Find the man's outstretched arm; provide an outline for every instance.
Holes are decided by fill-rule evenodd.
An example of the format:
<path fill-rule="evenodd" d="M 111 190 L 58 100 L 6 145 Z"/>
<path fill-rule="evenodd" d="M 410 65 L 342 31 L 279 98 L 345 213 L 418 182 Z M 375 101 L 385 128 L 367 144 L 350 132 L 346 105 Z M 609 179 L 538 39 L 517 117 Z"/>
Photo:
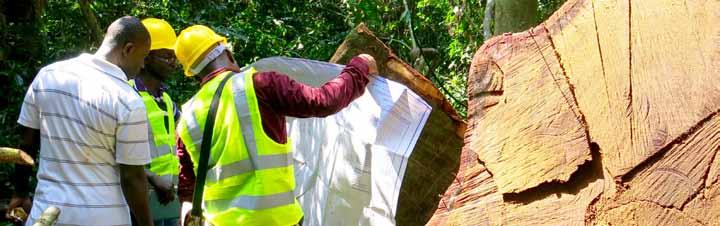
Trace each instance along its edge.
<path fill-rule="evenodd" d="M 354 100 L 363 94 L 365 88 L 369 81 L 368 76 L 377 74 L 377 67 L 373 57 L 366 54 L 360 54 L 349 62 L 342 71 L 339 76 L 327 82 L 320 87 L 312 87 L 293 80 L 286 75 L 274 72 L 263 72 L 255 74 L 254 83 L 258 98 L 262 105 L 266 104 L 277 113 L 284 115 L 301 118 L 310 117 L 324 117 L 334 114 L 346 107 Z"/>

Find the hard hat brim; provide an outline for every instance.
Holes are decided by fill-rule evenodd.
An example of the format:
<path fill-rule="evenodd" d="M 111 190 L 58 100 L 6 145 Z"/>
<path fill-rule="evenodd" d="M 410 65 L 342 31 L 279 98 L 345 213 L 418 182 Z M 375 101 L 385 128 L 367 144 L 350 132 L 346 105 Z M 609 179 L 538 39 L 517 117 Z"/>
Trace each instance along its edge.
<path fill-rule="evenodd" d="M 207 47 L 205 51 L 194 54 L 195 55 L 191 58 L 193 59 L 191 64 L 186 66 L 184 65 L 183 64 L 184 74 L 187 77 L 191 77 L 196 76 L 190 70 L 190 68 L 194 66 L 212 49 L 211 47 L 219 43 L 221 43 L 225 45 L 227 45 L 227 38 L 226 38 L 222 36 L 216 36 L 215 39 L 209 42 L 211 44 L 199 44 Z"/>
<path fill-rule="evenodd" d="M 154 46 L 149 50 L 157 50 L 162 49 L 175 50 L 175 44 L 173 43 L 167 43 L 163 44 L 160 44 L 156 46 Z"/>

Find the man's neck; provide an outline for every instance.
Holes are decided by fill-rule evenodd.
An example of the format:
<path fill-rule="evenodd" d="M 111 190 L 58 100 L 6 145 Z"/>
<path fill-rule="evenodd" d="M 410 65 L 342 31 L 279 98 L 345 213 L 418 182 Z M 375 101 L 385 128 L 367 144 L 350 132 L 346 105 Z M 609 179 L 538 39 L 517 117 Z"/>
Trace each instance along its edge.
<path fill-rule="evenodd" d="M 214 68 L 212 71 L 208 72 L 203 71 L 202 75 L 203 74 L 205 74 L 201 77 L 200 82 L 201 86 L 203 85 L 214 78 L 218 75 L 226 71 L 230 71 L 228 70 L 230 69 L 222 67 L 220 68 Z"/>
<path fill-rule="evenodd" d="M 99 49 L 93 54 L 97 57 L 104 60 L 114 64 L 117 65 L 118 63 L 115 58 L 113 53 L 112 49 L 104 45 L 103 45 L 99 47 Z"/>
<path fill-rule="evenodd" d="M 108 62 L 120 68 L 124 72 L 127 77 L 127 79 L 133 79 L 133 78 L 129 76 L 125 70 L 120 66 L 120 62 L 118 59 L 117 55 L 113 50 L 108 47 L 104 45 L 101 45 L 98 50 L 94 53 L 94 56 L 98 58 Z"/>
<path fill-rule="evenodd" d="M 158 77 L 151 74 L 151 73 L 145 70 L 141 70 L 139 74 L 138 75 L 138 79 L 142 80 L 143 84 L 149 93 L 153 94 L 159 94 L 162 82 L 161 80 L 157 78 Z"/>

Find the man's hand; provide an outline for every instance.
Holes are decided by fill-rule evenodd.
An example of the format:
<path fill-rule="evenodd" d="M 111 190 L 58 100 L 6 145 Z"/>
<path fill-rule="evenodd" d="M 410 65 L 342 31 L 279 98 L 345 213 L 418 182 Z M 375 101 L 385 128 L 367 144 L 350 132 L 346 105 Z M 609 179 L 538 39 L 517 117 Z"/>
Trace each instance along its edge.
<path fill-rule="evenodd" d="M 175 192 L 173 188 L 172 183 L 165 181 L 159 176 L 153 175 L 148 176 L 150 183 L 158 197 L 158 201 L 163 205 L 166 205 L 171 202 L 175 199 Z"/>
<path fill-rule="evenodd" d="M 369 75 L 377 75 L 379 74 L 375 59 L 371 55 L 367 54 L 361 54 L 357 56 L 361 58 L 362 58 L 367 62 L 369 69 Z"/>
<path fill-rule="evenodd" d="M 156 186 L 155 190 L 158 196 L 158 201 L 163 205 L 167 205 L 171 202 L 174 201 L 175 197 L 174 193 L 175 193 L 174 189 L 171 187 L 165 187 L 161 188 Z"/>
<path fill-rule="evenodd" d="M 8 205 L 7 211 L 5 217 L 6 219 L 14 221 L 23 221 L 26 219 L 17 219 L 11 216 L 11 211 L 16 208 L 21 207 L 22 207 L 25 212 L 29 214 L 32 204 L 31 198 L 27 196 L 23 196 L 13 195 Z"/>

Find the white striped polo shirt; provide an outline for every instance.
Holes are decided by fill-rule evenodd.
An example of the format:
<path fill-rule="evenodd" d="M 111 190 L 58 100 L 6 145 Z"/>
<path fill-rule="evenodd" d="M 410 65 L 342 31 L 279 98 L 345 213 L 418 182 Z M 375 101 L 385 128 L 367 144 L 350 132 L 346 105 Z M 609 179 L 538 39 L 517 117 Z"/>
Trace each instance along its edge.
<path fill-rule="evenodd" d="M 62 210 L 57 225 L 131 225 L 129 211 L 121 189 L 118 164 L 133 165 L 144 165 L 150 162 L 146 111 L 141 98 L 126 82 L 127 78 L 121 69 L 111 63 L 90 54 L 83 54 L 77 57 L 49 65 L 41 69 L 28 89 L 22 107 L 18 123 L 28 127 L 40 130 L 41 138 L 39 157 L 38 182 L 29 219 L 26 225 L 32 225 L 44 209 L 50 206 L 56 206 Z"/>

